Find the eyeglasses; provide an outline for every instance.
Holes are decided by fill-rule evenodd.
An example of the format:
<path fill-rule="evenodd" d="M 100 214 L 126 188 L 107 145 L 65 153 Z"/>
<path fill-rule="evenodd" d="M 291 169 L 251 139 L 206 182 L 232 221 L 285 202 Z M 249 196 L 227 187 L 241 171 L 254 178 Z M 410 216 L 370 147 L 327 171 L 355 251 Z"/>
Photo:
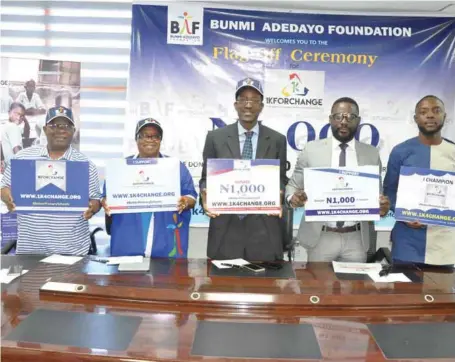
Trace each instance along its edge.
<path fill-rule="evenodd" d="M 138 137 L 138 139 L 150 141 L 157 141 L 161 140 L 161 136 L 159 135 L 147 135 L 139 134 Z"/>
<path fill-rule="evenodd" d="M 262 100 L 260 99 L 247 99 L 239 98 L 237 101 L 240 105 L 245 106 L 248 104 L 254 105 L 258 105 L 262 103 Z"/>
<path fill-rule="evenodd" d="M 57 129 L 61 130 L 68 131 L 72 130 L 74 127 L 73 125 L 67 124 L 49 124 L 46 126 L 53 130 L 57 130 Z"/>
<path fill-rule="evenodd" d="M 330 116 L 334 121 L 340 122 L 345 118 L 347 123 L 351 123 L 357 120 L 359 117 L 358 115 L 350 113 L 335 113 Z"/>
<path fill-rule="evenodd" d="M 438 115 L 444 112 L 443 111 L 440 107 L 436 107 L 432 109 L 431 108 L 431 112 L 434 114 Z M 418 114 L 423 115 L 424 115 L 430 112 L 430 110 L 427 108 L 423 108 L 418 111 Z"/>

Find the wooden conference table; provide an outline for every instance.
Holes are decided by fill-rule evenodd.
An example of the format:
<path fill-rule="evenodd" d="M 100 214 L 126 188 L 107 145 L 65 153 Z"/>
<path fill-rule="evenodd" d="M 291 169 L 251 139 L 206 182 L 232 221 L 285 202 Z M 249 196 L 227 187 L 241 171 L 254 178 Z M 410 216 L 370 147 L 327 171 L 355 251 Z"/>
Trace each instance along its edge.
<path fill-rule="evenodd" d="M 413 283 L 374 283 L 366 275 L 336 275 L 329 263 L 288 263 L 279 271 L 269 271 L 258 276 L 237 270 L 218 270 L 206 260 L 153 260 L 149 272 L 135 273 L 119 272 L 116 266 L 110 266 L 86 258 L 72 265 L 49 264 L 38 262 L 44 257 L 32 256 L 1 256 L 2 268 L 19 264 L 29 271 L 9 284 L 2 284 L 2 338 L 1 361 L 245 361 L 299 360 L 312 361 L 412 361 L 455 361 L 455 272 L 408 268 L 405 273 Z"/>

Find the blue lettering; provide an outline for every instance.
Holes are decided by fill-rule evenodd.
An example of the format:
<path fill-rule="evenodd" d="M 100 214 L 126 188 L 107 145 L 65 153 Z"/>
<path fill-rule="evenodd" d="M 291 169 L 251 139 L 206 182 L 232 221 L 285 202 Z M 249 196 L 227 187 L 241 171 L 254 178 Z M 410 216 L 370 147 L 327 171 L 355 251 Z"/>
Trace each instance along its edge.
<path fill-rule="evenodd" d="M 361 131 L 364 126 L 369 126 L 371 130 L 371 145 L 375 147 L 377 147 L 379 143 L 380 137 L 379 132 L 375 126 L 371 124 L 367 123 L 364 123 L 359 125 L 356 136 L 356 139 L 359 140 Z"/>
<path fill-rule="evenodd" d="M 307 143 L 316 139 L 316 132 L 313 126 L 309 122 L 305 121 L 297 121 L 290 126 L 287 132 L 287 140 L 290 147 L 297 151 L 302 151 L 297 146 L 296 140 L 296 136 L 297 128 L 300 124 L 305 124 L 307 131 L 307 135 L 305 143 Z M 371 132 L 371 139 L 370 144 L 375 147 L 379 145 L 380 135 L 378 129 L 374 125 L 367 123 L 363 123 L 359 125 L 355 138 L 358 140 L 360 139 L 360 135 L 362 128 L 366 126 L 370 128 Z M 210 119 L 212 122 L 212 129 L 221 128 L 225 127 L 226 123 L 220 118 L 212 117 Z M 330 128 L 330 123 L 328 123 L 323 126 L 319 132 L 319 139 L 324 139 L 328 137 Z"/>
<path fill-rule="evenodd" d="M 217 128 L 222 128 L 226 126 L 226 123 L 220 118 L 210 118 L 210 119 L 212 122 L 212 130 L 216 129 Z"/>
<path fill-rule="evenodd" d="M 319 138 L 320 139 L 324 139 L 328 137 L 328 132 L 330 128 L 330 123 L 329 123 L 325 125 L 324 125 L 320 131 Z"/>
<path fill-rule="evenodd" d="M 300 124 L 304 124 L 307 128 L 307 139 L 305 143 L 315 140 L 316 136 L 316 133 L 313 127 L 310 123 L 303 121 L 299 121 L 295 123 L 291 125 L 292 126 L 288 129 L 287 136 L 288 144 L 295 150 L 301 151 L 302 150 L 297 147 L 296 140 L 296 130 L 298 125 Z"/>

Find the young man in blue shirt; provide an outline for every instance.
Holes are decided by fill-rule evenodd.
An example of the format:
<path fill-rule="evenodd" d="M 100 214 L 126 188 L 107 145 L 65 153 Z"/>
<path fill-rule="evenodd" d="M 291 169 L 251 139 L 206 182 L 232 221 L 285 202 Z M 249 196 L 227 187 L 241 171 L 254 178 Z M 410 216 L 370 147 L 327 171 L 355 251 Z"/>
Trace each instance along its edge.
<path fill-rule="evenodd" d="M 388 196 L 391 202 L 391 209 L 395 210 L 400 172 L 401 166 L 415 167 L 455 172 L 455 145 L 452 141 L 442 138 L 441 133 L 446 117 L 444 104 L 438 97 L 430 95 L 423 98 L 416 105 L 414 118 L 419 130 L 418 136 L 407 140 L 393 148 L 389 158 L 386 175 L 383 184 L 384 194 Z M 418 222 L 405 222 L 397 221 L 391 233 L 392 247 L 392 257 L 396 263 L 408 263 L 438 265 L 455 265 L 455 228 L 431 225 L 425 225 Z"/>

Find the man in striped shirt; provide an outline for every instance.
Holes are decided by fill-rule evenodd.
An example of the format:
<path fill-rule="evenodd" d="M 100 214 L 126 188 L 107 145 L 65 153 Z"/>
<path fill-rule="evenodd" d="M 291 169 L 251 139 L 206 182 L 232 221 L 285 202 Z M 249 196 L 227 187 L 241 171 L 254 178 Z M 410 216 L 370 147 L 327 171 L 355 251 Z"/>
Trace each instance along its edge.
<path fill-rule="evenodd" d="M 83 255 L 87 254 L 90 246 L 90 234 L 88 220 L 100 210 L 100 186 L 96 166 L 85 156 L 71 146 L 71 142 L 75 132 L 74 121 L 72 111 L 64 107 L 50 108 L 46 116 L 46 124 L 43 128 L 48 142 L 48 146 L 32 146 L 17 153 L 14 159 L 53 160 L 60 160 L 89 162 L 89 195 L 90 199 L 88 208 L 82 215 L 72 214 L 18 214 L 18 236 L 16 254 L 46 254 Z M 1 198 L 11 213 L 16 209 L 11 193 L 11 167 L 8 163 L 1 185 Z"/>

